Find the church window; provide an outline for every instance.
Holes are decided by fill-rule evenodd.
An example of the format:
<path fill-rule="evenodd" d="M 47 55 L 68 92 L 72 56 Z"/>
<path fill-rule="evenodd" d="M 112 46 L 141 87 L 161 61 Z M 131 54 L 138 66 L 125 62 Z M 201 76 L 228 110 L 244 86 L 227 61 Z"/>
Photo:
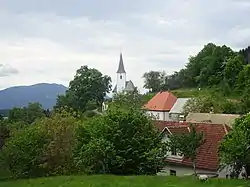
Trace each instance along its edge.
<path fill-rule="evenodd" d="M 120 79 L 122 79 L 122 75 L 120 75 Z"/>

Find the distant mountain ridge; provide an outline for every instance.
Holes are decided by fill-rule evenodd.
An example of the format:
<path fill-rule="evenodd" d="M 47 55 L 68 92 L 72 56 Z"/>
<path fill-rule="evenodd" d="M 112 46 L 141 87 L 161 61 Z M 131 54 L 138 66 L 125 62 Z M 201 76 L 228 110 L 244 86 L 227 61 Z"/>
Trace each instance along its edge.
<path fill-rule="evenodd" d="M 48 109 L 53 108 L 53 107 L 56 103 L 57 96 L 60 95 L 65 94 L 65 93 L 67 89 L 68 88 L 61 84 L 39 83 L 40 84 L 36 84 L 28 86 L 18 86 L 7 88 L 3 90 L 0 90 L 0 109 L 9 109 L 15 107 L 23 107 L 28 105 L 28 103 L 33 102 L 38 102 L 43 105 L 44 109 L 50 108 Z"/>

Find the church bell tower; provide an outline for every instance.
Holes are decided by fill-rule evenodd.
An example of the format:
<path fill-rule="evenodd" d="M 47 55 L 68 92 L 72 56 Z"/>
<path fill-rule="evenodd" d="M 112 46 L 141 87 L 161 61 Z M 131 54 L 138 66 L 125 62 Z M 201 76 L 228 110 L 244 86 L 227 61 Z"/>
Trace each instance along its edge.
<path fill-rule="evenodd" d="M 123 62 L 122 52 L 120 55 L 120 59 L 118 69 L 116 73 L 117 73 L 117 92 L 121 92 L 125 89 L 126 85 L 126 74 Z"/>

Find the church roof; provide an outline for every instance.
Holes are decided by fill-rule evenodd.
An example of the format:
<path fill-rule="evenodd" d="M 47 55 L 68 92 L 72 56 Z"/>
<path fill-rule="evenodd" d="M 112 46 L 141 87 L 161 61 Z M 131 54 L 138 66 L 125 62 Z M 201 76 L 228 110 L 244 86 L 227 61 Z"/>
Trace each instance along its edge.
<path fill-rule="evenodd" d="M 136 88 L 135 87 L 132 81 L 130 80 L 128 81 L 126 81 L 126 83 L 124 91 L 132 91 Z M 113 91 L 115 94 L 117 91 L 117 85 L 116 85 Z"/>
<path fill-rule="evenodd" d="M 125 70 L 123 62 L 122 52 L 120 55 L 120 59 L 118 68 L 117 73 L 126 73 Z"/>

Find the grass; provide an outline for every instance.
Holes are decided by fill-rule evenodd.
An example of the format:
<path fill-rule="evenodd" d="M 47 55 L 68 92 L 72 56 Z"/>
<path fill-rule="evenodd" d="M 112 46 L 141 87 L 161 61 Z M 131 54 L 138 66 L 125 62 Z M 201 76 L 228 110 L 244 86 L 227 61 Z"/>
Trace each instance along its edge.
<path fill-rule="evenodd" d="M 170 91 L 177 97 L 180 98 L 192 98 L 200 96 L 207 96 L 213 94 L 213 93 L 222 94 L 220 89 L 208 88 L 203 89 L 199 90 L 196 88 L 191 88 L 187 89 L 178 89 Z M 229 99 L 238 100 L 240 97 L 240 95 L 236 93 L 232 93 L 228 96 L 225 96 L 225 98 Z"/>
<path fill-rule="evenodd" d="M 92 176 L 69 176 L 53 177 L 33 179 L 24 180 L 8 181 L 0 182 L 0 187 L 67 187 L 127 187 L 250 187 L 250 183 L 246 181 L 242 180 L 233 180 L 211 179 L 206 182 L 201 182 L 194 178 L 190 177 L 173 177 L 167 176 L 169 177 L 163 176 L 122 176 L 100 175 L 96 175 Z"/>

